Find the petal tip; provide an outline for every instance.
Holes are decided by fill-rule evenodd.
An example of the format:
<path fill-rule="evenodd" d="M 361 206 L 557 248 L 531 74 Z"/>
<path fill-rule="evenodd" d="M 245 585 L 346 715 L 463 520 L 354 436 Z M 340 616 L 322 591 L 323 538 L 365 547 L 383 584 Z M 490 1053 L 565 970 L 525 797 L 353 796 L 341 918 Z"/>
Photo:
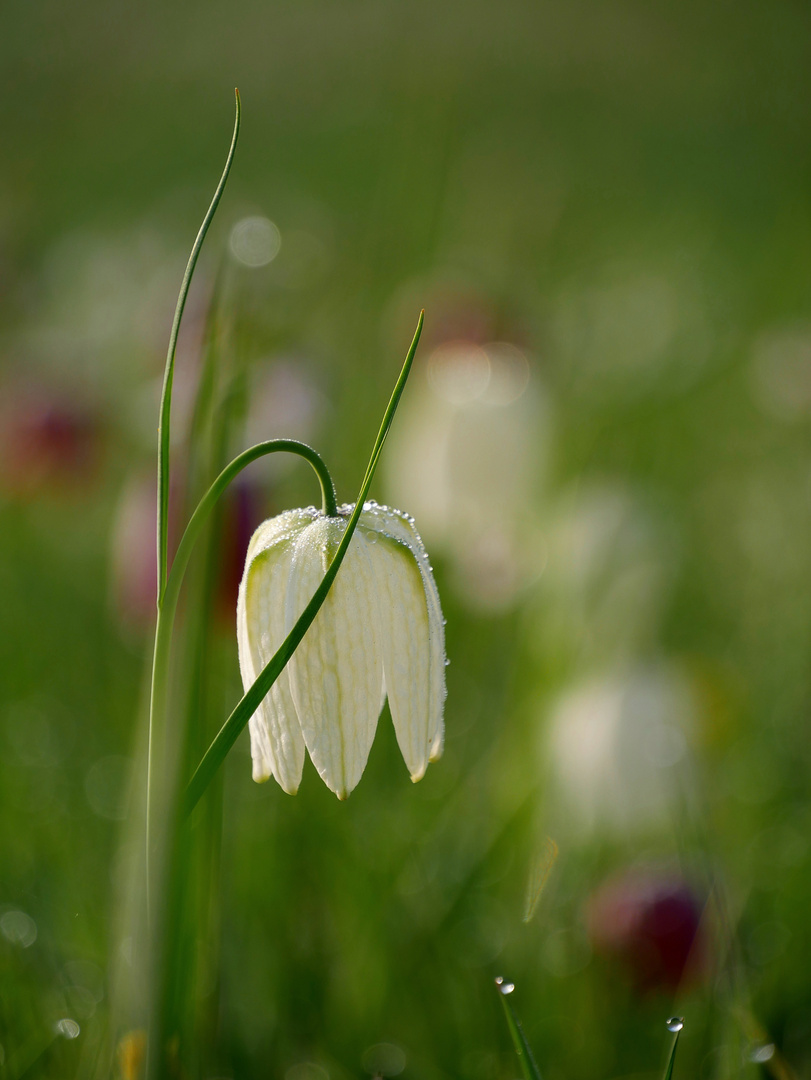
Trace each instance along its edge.
<path fill-rule="evenodd" d="M 411 782 L 416 783 L 420 781 L 424 776 L 426 772 L 427 768 L 427 763 L 420 767 L 420 768 L 410 775 Z"/>

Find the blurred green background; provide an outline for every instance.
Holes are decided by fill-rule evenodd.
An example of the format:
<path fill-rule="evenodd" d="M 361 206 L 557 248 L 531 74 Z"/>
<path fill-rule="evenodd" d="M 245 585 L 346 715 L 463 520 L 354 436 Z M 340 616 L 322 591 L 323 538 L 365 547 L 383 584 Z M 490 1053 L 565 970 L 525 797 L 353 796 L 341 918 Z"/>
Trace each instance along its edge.
<path fill-rule="evenodd" d="M 420 307 L 427 317 L 419 358 L 372 493 L 414 514 L 434 564 L 447 620 L 446 756 L 412 788 L 384 712 L 364 779 L 346 804 L 338 804 L 308 764 L 298 797 L 251 783 L 247 734 L 235 748 L 209 812 L 223 831 L 186 927 L 196 956 L 189 1009 L 206 1018 L 191 1076 L 323 1080 L 366 1075 L 513 1080 L 518 1074 L 492 978 L 515 980 L 514 1002 L 547 1080 L 658 1075 L 667 1053 L 666 1016 L 687 1015 L 677 1072 L 707 1080 L 765 1070 L 782 1079 L 811 1067 L 811 836 L 809 706 L 811 687 L 811 9 L 797 2 L 323 3 L 136 5 L 36 1 L 5 6 L 0 27 L 0 1076 L 109 1075 L 105 1047 L 119 1043 L 114 1075 L 138 1075 L 137 938 L 127 926 L 137 878 L 145 687 L 153 612 L 153 486 L 158 392 L 170 321 L 186 256 L 223 164 L 238 84 L 245 113 L 235 168 L 201 261 L 181 337 L 175 415 L 178 517 L 219 453 L 282 434 L 313 442 L 333 470 L 341 499 L 352 500 Z M 313 478 L 298 466 L 254 469 L 225 513 L 199 591 L 212 599 L 203 621 L 190 601 L 183 635 L 206 627 L 204 724 L 215 729 L 240 695 L 233 621 L 234 589 L 250 530 L 264 517 L 317 499 Z M 203 353 L 215 358 L 229 422 L 220 448 L 195 465 L 185 451 Z"/>

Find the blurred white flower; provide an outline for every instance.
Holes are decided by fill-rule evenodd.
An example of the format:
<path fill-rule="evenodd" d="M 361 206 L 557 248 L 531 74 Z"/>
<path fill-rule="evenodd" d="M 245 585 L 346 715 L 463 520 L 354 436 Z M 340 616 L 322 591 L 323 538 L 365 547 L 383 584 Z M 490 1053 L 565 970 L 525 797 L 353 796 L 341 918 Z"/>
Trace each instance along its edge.
<path fill-rule="evenodd" d="M 565 691 L 554 705 L 542 753 L 551 764 L 555 782 L 569 822 L 576 832 L 589 833 L 599 830 L 627 834 L 661 826 L 676 811 L 681 799 L 689 795 L 689 774 L 684 773 L 689 738 L 698 726 L 698 707 L 694 686 L 683 671 L 672 665 L 636 666 L 623 674 L 619 671 L 585 680 Z"/>
<path fill-rule="evenodd" d="M 763 412 L 775 419 L 789 423 L 804 420 L 811 412 L 811 324 L 796 322 L 773 328 L 759 337 L 753 348 L 750 375 L 750 385 L 755 402 Z"/>
<path fill-rule="evenodd" d="M 442 343 L 431 353 L 425 366 L 413 375 L 410 398 L 403 406 L 387 457 L 387 482 L 395 497 L 412 506 L 420 519 L 427 542 L 448 554 L 462 600 L 472 607 L 494 610 L 508 608 L 543 569 L 546 554 L 534 508 L 546 461 L 549 430 L 547 401 L 525 355 L 513 345 L 499 341 L 481 346 L 468 340 Z"/>
<path fill-rule="evenodd" d="M 445 688 L 444 624 L 437 590 L 423 545 L 410 516 L 368 501 L 341 568 L 321 610 L 293 656 L 250 721 L 254 780 L 261 783 L 273 775 L 285 792 L 295 794 L 302 777 L 305 746 L 327 786 L 343 800 L 355 788 L 366 765 L 381 710 L 387 695 L 397 738 L 412 779 L 415 783 L 442 753 Z M 311 508 L 288 511 L 263 523 L 251 539 L 239 594 L 237 620 L 240 669 L 246 690 L 277 650 L 314 593 L 344 533 L 353 506 L 343 506 L 335 518 Z"/>

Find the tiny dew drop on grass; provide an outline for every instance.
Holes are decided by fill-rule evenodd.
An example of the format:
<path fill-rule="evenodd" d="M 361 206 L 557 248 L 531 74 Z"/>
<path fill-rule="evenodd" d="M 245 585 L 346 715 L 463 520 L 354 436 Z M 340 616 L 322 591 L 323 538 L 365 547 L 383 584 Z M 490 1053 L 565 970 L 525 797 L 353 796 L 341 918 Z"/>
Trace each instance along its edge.
<path fill-rule="evenodd" d="M 515 984 L 501 976 L 495 978 L 495 985 L 502 1003 L 507 1024 L 514 1048 L 520 1062 L 524 1080 L 541 1080 L 541 1074 L 533 1055 L 532 1051 L 510 1001 L 510 997 L 515 990 Z"/>
<path fill-rule="evenodd" d="M 514 1010 L 510 999 L 515 990 L 515 984 L 498 975 L 494 980 L 503 1008 L 509 1031 L 515 1051 L 520 1061 L 524 1080 L 541 1080 L 541 1075 L 520 1022 Z M 684 1017 L 672 1016 L 666 1020 L 667 1030 L 675 1035 L 664 1074 L 663 1080 L 672 1080 L 676 1051 L 681 1033 L 684 1027 Z M 768 1060 L 774 1053 L 774 1046 L 759 1046 L 755 1052 L 765 1056 L 751 1056 L 751 1060 L 761 1062 Z"/>
<path fill-rule="evenodd" d="M 676 1053 L 680 1035 L 684 1027 L 684 1017 L 674 1016 L 666 1021 L 667 1030 L 674 1034 L 673 1043 L 664 1075 L 664 1080 L 671 1080 L 673 1071 Z"/>

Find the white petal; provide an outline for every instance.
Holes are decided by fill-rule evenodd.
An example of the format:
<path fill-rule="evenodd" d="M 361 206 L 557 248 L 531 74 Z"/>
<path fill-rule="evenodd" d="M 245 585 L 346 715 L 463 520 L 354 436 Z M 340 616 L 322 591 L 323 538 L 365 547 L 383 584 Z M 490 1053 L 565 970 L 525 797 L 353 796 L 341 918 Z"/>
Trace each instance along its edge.
<path fill-rule="evenodd" d="M 240 586 L 237 610 L 237 626 L 240 669 L 246 691 L 285 639 L 284 605 L 295 537 L 312 519 L 311 511 L 292 511 L 267 521 L 258 528 L 249 546 L 245 572 Z M 305 749 L 303 737 L 290 693 L 288 674 L 285 668 L 249 721 L 254 781 L 263 782 L 272 774 L 287 793 L 295 794 L 301 781 Z"/>
<path fill-rule="evenodd" d="M 446 694 L 445 670 L 446 664 L 444 622 L 437 588 L 424 546 L 412 519 L 398 511 L 370 502 L 366 506 L 359 523 L 366 529 L 372 529 L 408 547 L 411 551 L 421 576 L 427 610 L 429 650 L 428 671 L 428 703 L 427 740 L 430 745 L 428 760 L 435 761 L 441 757 L 444 744 L 444 705 Z M 413 777 L 414 773 L 401 743 L 402 751 Z M 392 710 L 393 719 L 396 706 Z"/>
<path fill-rule="evenodd" d="M 360 780 L 376 730 L 381 695 L 382 671 L 379 624 L 374 572 L 365 539 L 356 532 L 334 583 L 320 611 L 288 665 L 291 692 L 311 758 L 328 787 L 343 800 Z M 297 538 L 286 603 L 286 625 L 289 630 L 316 590 L 347 526 L 344 519 L 322 518 L 306 528 Z"/>
<path fill-rule="evenodd" d="M 431 746 L 429 730 L 430 714 L 430 639 L 427 601 L 422 579 L 414 554 L 406 544 L 384 535 L 363 530 L 369 545 L 375 572 L 379 599 L 384 677 L 392 717 L 399 746 L 413 781 L 421 779 L 427 767 Z"/>

